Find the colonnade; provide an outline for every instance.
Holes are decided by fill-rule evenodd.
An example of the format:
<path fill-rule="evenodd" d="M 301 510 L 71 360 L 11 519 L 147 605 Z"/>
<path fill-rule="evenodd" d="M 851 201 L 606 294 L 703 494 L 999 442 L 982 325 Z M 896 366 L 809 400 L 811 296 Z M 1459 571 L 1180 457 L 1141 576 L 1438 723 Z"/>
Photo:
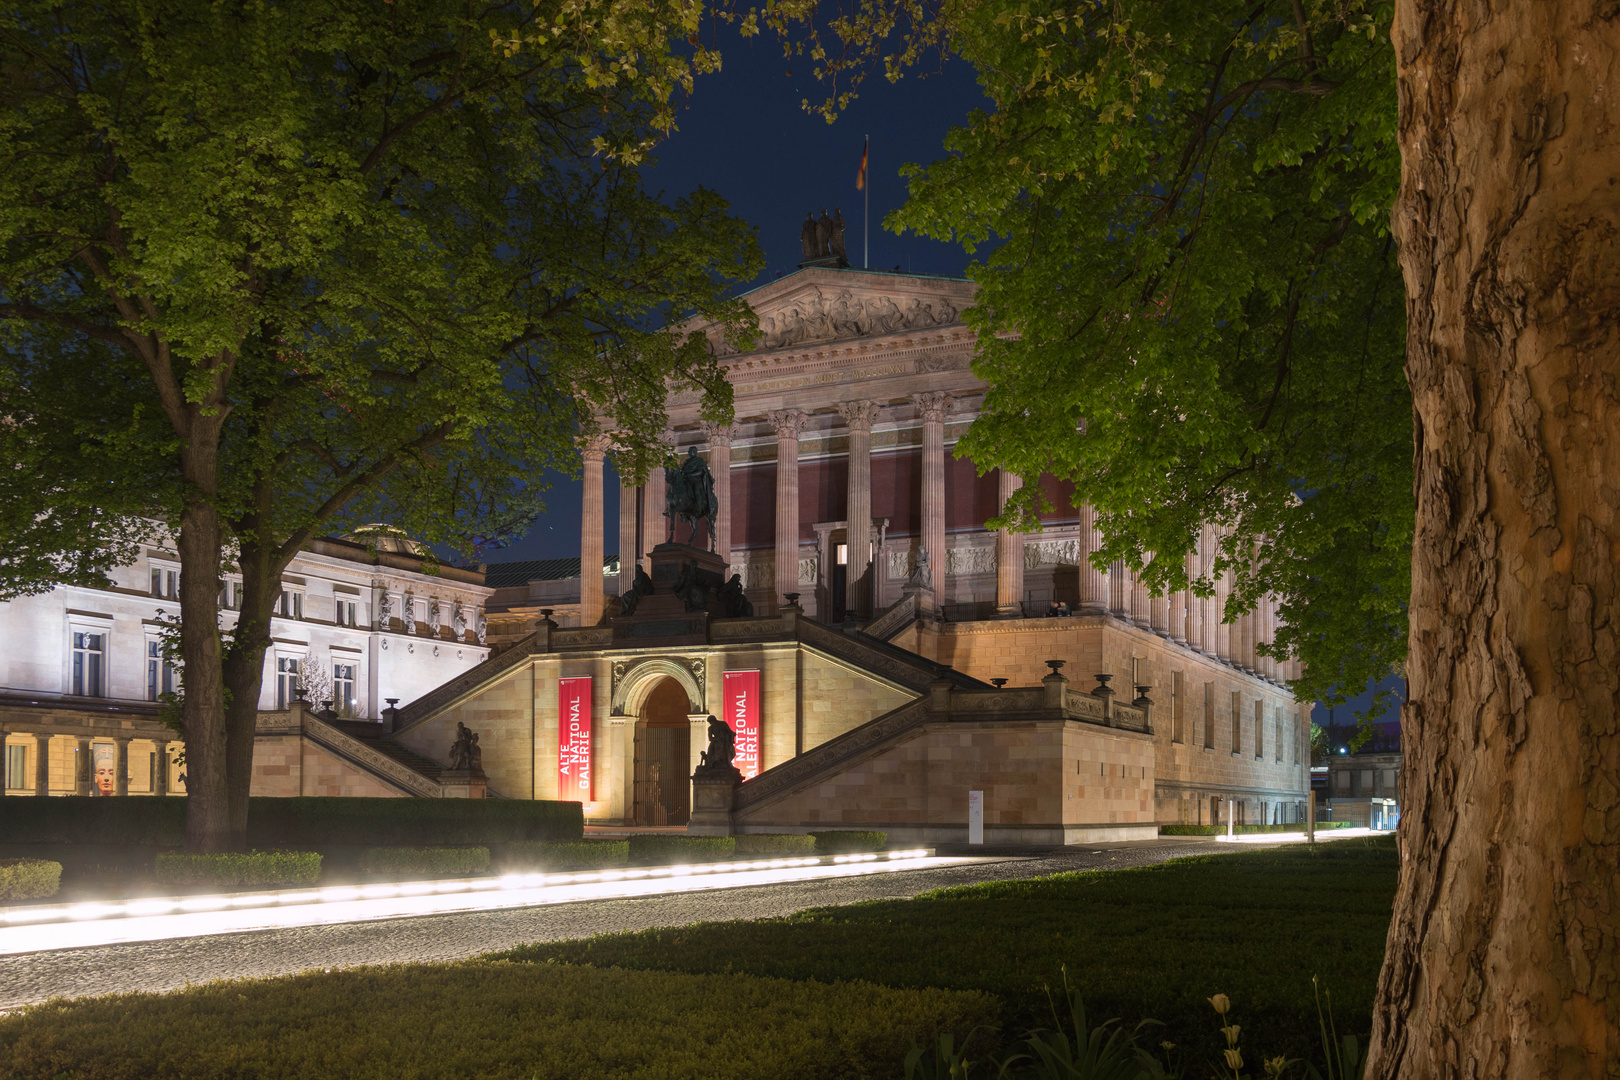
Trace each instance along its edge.
<path fill-rule="evenodd" d="M 1257 653 L 1257 644 L 1273 641 L 1278 625 L 1275 597 L 1265 596 L 1254 610 L 1230 624 L 1220 620 L 1233 584 L 1230 570 L 1214 579 L 1214 595 L 1204 598 L 1185 591 L 1153 598 L 1137 575 L 1117 563 L 1107 571 L 1091 565 L 1088 555 L 1101 547 L 1102 537 L 1093 508 L 1082 504 L 1079 512 L 1079 614 L 1114 616 L 1255 675 L 1279 682 L 1298 676 L 1297 662 L 1282 663 Z M 848 436 L 846 515 L 849 524 L 845 609 L 865 615 L 874 613 L 869 588 L 872 553 L 857 524 L 872 521 L 871 437 L 884 406 L 869 400 L 853 400 L 836 404 Z M 766 419 L 776 436 L 776 466 L 773 595 L 766 612 L 800 591 L 799 448 L 810 415 L 789 407 L 769 412 Z M 945 422 L 955 403 L 949 392 L 928 392 L 911 395 L 921 427 L 920 547 L 930 553 L 930 584 L 937 604 L 945 598 L 948 559 L 945 510 Z M 620 593 L 630 590 L 637 561 L 665 538 L 663 473 L 655 469 L 643 488 L 620 486 Z M 582 568 L 603 564 L 602 462 L 612 440 L 599 435 L 581 441 L 585 480 L 581 538 Z M 732 548 L 731 446 L 737 430 L 731 425 L 703 424 L 719 508 L 714 547 L 728 559 Z M 1006 618 L 1041 612 L 1024 612 L 1025 535 L 1003 529 L 996 532 L 996 615 Z M 1191 578 L 1207 576 L 1213 567 L 1222 533 L 1206 524 L 1185 566 Z M 582 576 L 581 624 L 594 625 L 603 615 L 606 594 Z M 1001 506 L 1022 486 L 1022 478 L 1002 471 L 997 480 Z"/>

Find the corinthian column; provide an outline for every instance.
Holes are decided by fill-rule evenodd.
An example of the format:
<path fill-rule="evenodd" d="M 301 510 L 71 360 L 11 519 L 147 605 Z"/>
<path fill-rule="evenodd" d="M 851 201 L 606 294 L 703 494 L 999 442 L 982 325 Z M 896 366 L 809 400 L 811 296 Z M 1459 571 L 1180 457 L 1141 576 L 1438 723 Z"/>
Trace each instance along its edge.
<path fill-rule="evenodd" d="M 798 441 L 808 415 L 797 408 L 771 411 L 767 416 L 776 433 L 777 449 L 775 544 L 775 594 L 772 600 L 773 609 L 783 606 L 787 593 L 799 593 L 798 576 L 799 517 Z"/>
<path fill-rule="evenodd" d="M 878 417 L 880 407 L 871 400 L 840 403 L 838 409 L 848 425 L 848 471 L 846 504 L 848 559 L 846 578 L 845 610 L 855 617 L 868 615 L 867 576 L 870 565 L 871 497 L 870 445 L 872 427 Z"/>
<path fill-rule="evenodd" d="M 1080 582 L 1079 597 L 1081 612 L 1088 614 L 1103 614 L 1109 612 L 1111 597 L 1110 581 L 1107 573 L 1094 567 L 1090 561 L 1090 556 L 1102 547 L 1101 534 L 1095 523 L 1095 511 L 1088 503 L 1078 506 L 1080 548 L 1078 569 Z"/>
<path fill-rule="evenodd" d="M 620 569 L 618 589 L 621 595 L 630 591 L 634 581 L 634 573 L 643 554 L 638 519 L 639 487 L 632 485 L 621 466 L 620 473 L 619 525 L 619 551 Z"/>
<path fill-rule="evenodd" d="M 715 519 L 711 524 L 714 551 L 726 562 L 728 575 L 731 557 L 731 445 L 736 429 L 732 426 L 705 422 L 702 427 L 709 444 L 709 467 L 713 476 L 714 490 L 718 505 Z"/>
<path fill-rule="evenodd" d="M 1022 602 L 1024 594 L 1024 535 L 1005 528 L 997 531 L 996 546 L 997 578 L 997 616 L 1003 618 L 1017 618 L 1023 615 Z M 998 497 L 1000 508 L 1004 512 L 1008 501 L 1023 485 L 1023 477 L 1001 468 L 998 472 Z"/>
<path fill-rule="evenodd" d="M 922 529 L 922 546 L 928 551 L 936 609 L 944 605 L 947 562 L 944 505 L 944 421 L 953 404 L 953 398 L 946 392 L 926 392 L 912 395 L 923 421 L 921 489 Z"/>
<path fill-rule="evenodd" d="M 667 505 L 667 493 L 665 467 L 659 463 L 652 466 L 643 490 L 642 529 L 642 551 L 646 552 L 669 539 L 671 519 L 665 516 Z"/>
<path fill-rule="evenodd" d="M 606 436 L 596 435 L 580 440 L 583 465 L 583 487 L 581 537 L 580 621 L 582 626 L 594 626 L 603 616 L 604 601 L 602 568 L 604 559 L 603 465 L 605 453 L 612 441 Z"/>

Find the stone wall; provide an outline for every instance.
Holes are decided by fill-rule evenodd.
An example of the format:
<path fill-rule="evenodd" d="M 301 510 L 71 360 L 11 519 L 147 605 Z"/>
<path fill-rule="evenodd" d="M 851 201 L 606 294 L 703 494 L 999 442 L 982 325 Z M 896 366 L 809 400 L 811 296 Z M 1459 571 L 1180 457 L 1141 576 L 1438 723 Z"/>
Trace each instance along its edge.
<path fill-rule="evenodd" d="M 983 721 L 930 721 L 877 752 L 784 797 L 737 812 L 738 832 L 828 828 L 880 828 L 889 832 L 892 842 L 966 842 L 969 792 L 984 791 L 985 842 L 1053 844 L 1146 838 L 1157 834 L 1153 818 L 1153 750 L 1148 737 L 1073 721 Z"/>
<path fill-rule="evenodd" d="M 299 734 L 261 735 L 255 738 L 251 795 L 275 797 L 319 796 L 366 797 L 403 797 L 401 792 Z"/>
<path fill-rule="evenodd" d="M 537 756 L 535 744 L 534 673 L 530 665 L 521 665 L 505 677 L 484 688 L 399 736 L 399 742 L 416 752 L 443 765 L 456 738 L 457 724 L 462 723 L 477 734 L 489 788 L 507 798 L 555 798 L 555 794 L 536 794 Z M 552 745 L 552 775 L 555 788 L 555 732 Z"/>

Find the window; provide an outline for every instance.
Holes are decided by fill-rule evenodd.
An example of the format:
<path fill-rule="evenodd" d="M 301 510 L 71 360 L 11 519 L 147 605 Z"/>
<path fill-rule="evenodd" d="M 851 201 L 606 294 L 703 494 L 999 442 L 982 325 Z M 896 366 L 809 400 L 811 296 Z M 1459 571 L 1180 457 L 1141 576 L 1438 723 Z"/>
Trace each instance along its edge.
<path fill-rule="evenodd" d="M 1213 750 L 1214 744 L 1215 716 L 1213 683 L 1206 682 L 1204 696 L 1204 748 Z"/>
<path fill-rule="evenodd" d="M 1276 707 L 1274 715 L 1274 761 L 1280 764 L 1283 760 L 1282 752 L 1284 740 L 1283 735 L 1283 711 L 1281 707 Z"/>
<path fill-rule="evenodd" d="M 358 626 L 357 618 L 358 608 L 358 601 L 339 594 L 336 599 L 336 623 L 341 626 L 352 627 Z"/>
<path fill-rule="evenodd" d="M 1242 698 L 1241 692 L 1232 692 L 1231 697 L 1232 754 L 1241 754 Z"/>
<path fill-rule="evenodd" d="M 226 581 L 222 585 L 219 597 L 219 606 L 225 610 L 240 610 L 242 599 L 242 583 L 233 581 Z"/>
<path fill-rule="evenodd" d="M 281 710 L 287 709 L 292 701 L 298 698 L 298 685 L 300 670 L 300 657 L 278 656 L 276 662 L 276 709 Z"/>
<path fill-rule="evenodd" d="M 175 692 L 175 668 L 164 656 L 161 642 L 150 638 L 147 643 L 147 701 L 159 701 L 162 695 Z"/>
<path fill-rule="evenodd" d="M 835 545 L 835 561 L 836 565 L 844 566 L 848 564 L 848 545 L 843 543 Z"/>
<path fill-rule="evenodd" d="M 302 619 L 303 615 L 303 601 L 304 595 L 301 591 L 284 589 L 280 594 L 278 612 L 283 618 Z"/>
<path fill-rule="evenodd" d="M 333 663 L 332 668 L 332 687 L 334 699 L 334 706 L 339 715 L 352 718 L 356 713 L 355 685 L 356 681 L 356 664 Z"/>
<path fill-rule="evenodd" d="M 27 747 L 20 745 L 8 745 L 5 749 L 5 784 L 8 789 L 23 789 L 28 787 L 26 774 L 27 756 Z"/>
<path fill-rule="evenodd" d="M 1336 771 L 1333 775 L 1333 786 L 1336 794 L 1349 795 L 1351 789 L 1350 784 L 1351 778 L 1349 772 L 1345 771 Z"/>
<path fill-rule="evenodd" d="M 1262 701 L 1256 700 L 1254 711 L 1254 724 L 1255 758 L 1262 761 L 1264 757 L 1263 731 L 1264 719 L 1264 705 Z"/>
<path fill-rule="evenodd" d="M 1172 673 L 1171 693 L 1172 741 L 1178 743 L 1184 742 L 1183 672 L 1177 671 Z"/>
<path fill-rule="evenodd" d="M 178 599 L 178 570 L 164 567 L 154 566 L 150 570 L 150 582 L 151 596 L 159 598 Z"/>
<path fill-rule="evenodd" d="M 103 666 L 105 633 L 75 630 L 72 635 L 73 642 L 72 657 L 72 694 L 76 696 L 93 697 L 104 697 L 103 678 Z"/>

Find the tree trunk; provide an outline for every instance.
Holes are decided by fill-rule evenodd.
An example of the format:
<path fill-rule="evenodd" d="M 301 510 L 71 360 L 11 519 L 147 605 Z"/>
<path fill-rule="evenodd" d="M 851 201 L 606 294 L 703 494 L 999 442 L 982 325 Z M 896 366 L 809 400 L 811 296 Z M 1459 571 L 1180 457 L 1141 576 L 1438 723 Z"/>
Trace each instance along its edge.
<path fill-rule="evenodd" d="M 280 572 L 284 564 L 273 558 L 250 539 L 242 539 L 238 565 L 243 579 L 243 599 L 232 643 L 224 665 L 224 677 L 229 696 L 225 714 L 226 748 L 226 787 L 232 844 L 245 851 L 256 722 L 264 674 L 264 659 L 270 643 L 270 627 L 273 609 L 280 590 Z M 251 538 L 256 530 L 243 528 L 237 535 Z"/>
<path fill-rule="evenodd" d="M 216 852 L 231 849 L 225 783 L 225 739 L 222 658 L 217 605 L 222 534 L 218 509 L 212 501 L 217 453 L 217 425 L 211 421 L 192 424 L 194 434 L 182 451 L 182 466 L 189 486 L 177 544 L 181 566 L 180 595 L 183 680 L 182 724 L 185 742 L 187 814 L 185 847 L 192 852 Z"/>
<path fill-rule="evenodd" d="M 1620 616 L 1614 571 L 1620 550 L 1620 184 L 1620 8 L 1611 0 L 1555 3 L 1399 0 L 1392 37 L 1398 58 L 1403 182 L 1394 217 L 1408 293 L 1408 372 L 1414 396 L 1417 519 L 1414 546 L 1398 891 L 1374 1016 L 1369 1077 L 1615 1077 L 1620 1059 L 1620 788 Z"/>

